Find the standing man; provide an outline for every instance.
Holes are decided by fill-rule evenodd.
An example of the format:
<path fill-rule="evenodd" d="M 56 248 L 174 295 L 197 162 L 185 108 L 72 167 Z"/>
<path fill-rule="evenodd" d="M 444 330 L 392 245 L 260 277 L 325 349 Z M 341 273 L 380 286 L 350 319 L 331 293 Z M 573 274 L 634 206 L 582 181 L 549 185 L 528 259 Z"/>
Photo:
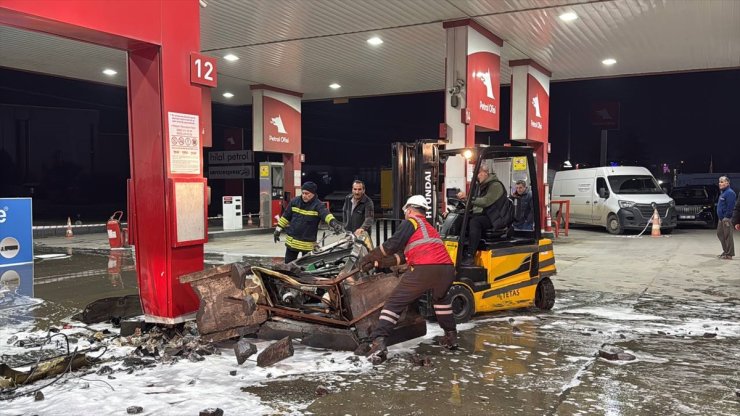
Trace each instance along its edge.
<path fill-rule="evenodd" d="M 723 175 L 719 180 L 720 195 L 717 204 L 717 212 L 718 218 L 717 235 L 721 243 L 723 251 L 717 258 L 731 260 L 734 255 L 734 241 L 732 231 L 732 212 L 736 202 L 736 195 L 730 186 L 729 178 Z"/>
<path fill-rule="evenodd" d="M 740 198 L 736 198 L 736 201 L 733 212 L 732 221 L 736 230 L 740 231 Z"/>
<path fill-rule="evenodd" d="M 403 208 L 405 219 L 398 227 L 397 232 L 382 244 L 371 251 L 359 261 L 359 267 L 366 272 L 373 267 L 388 267 L 408 262 L 410 267 L 401 277 L 400 282 L 383 306 L 378 323 L 371 335 L 372 343 L 359 346 L 355 354 L 376 357 L 383 361 L 386 353 L 386 340 L 395 326 L 406 307 L 431 290 L 436 318 L 445 335 L 437 341 L 444 347 L 450 349 L 457 349 L 457 332 L 450 298 L 447 293 L 455 277 L 454 265 L 437 231 L 425 220 L 425 212 L 430 208 L 422 195 L 414 195 L 408 199 Z"/>
<path fill-rule="evenodd" d="M 516 202 L 516 206 L 513 226 L 515 230 L 526 231 L 534 231 L 534 218 L 532 206 L 532 195 L 524 180 L 517 180 L 515 187 L 515 191 L 512 196 Z"/>
<path fill-rule="evenodd" d="M 310 181 L 303 184 L 301 195 L 291 200 L 280 219 L 274 233 L 274 242 L 278 243 L 281 232 L 285 229 L 287 236 L 285 244 L 286 250 L 284 261 L 287 264 L 297 259 L 300 253 L 305 254 L 315 247 L 320 219 L 325 221 L 335 233 L 343 233 L 343 227 L 328 210 L 323 202 L 319 201 L 316 195 L 317 185 Z"/>
<path fill-rule="evenodd" d="M 467 249 L 460 264 L 465 265 L 473 265 L 478 246 L 484 231 L 491 228 L 497 229 L 504 225 L 498 220 L 508 193 L 495 173 L 491 173 L 489 166 L 485 164 L 481 164 L 477 176 L 478 186 L 476 195 L 472 200 L 472 216 L 469 222 L 469 244 Z M 467 195 L 463 192 L 458 192 L 458 199 L 464 200 Z"/>
<path fill-rule="evenodd" d="M 346 196 L 342 210 L 344 222 L 344 228 L 349 231 L 354 232 L 357 236 L 364 229 L 369 235 L 374 221 L 374 205 L 371 199 L 365 195 L 365 184 L 359 180 L 355 180 L 352 185 L 352 193 Z"/>

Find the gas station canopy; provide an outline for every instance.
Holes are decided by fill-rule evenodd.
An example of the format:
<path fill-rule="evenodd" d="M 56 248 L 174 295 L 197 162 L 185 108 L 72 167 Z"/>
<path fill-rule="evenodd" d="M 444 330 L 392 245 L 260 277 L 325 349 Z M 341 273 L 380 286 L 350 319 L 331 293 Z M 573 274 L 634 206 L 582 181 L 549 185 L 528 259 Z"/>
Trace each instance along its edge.
<path fill-rule="evenodd" d="M 251 103 L 250 85 L 263 84 L 303 93 L 306 100 L 408 93 L 444 89 L 445 69 L 445 32 L 442 21 L 472 19 L 504 40 L 501 73 L 503 84 L 510 79 L 509 61 L 530 58 L 549 69 L 555 81 L 681 71 L 690 71 L 740 67 L 740 0 L 603 0 L 583 1 L 561 0 L 509 0 L 487 1 L 444 0 L 317 0 L 311 1 L 201 0 L 201 21 L 202 53 L 218 57 L 218 87 L 213 92 L 213 101 L 241 105 Z M 10 68 L 119 85 L 126 85 L 125 52 L 0 25 L 0 65 Z M 101 73 L 105 68 L 117 70 L 118 74 L 111 76 Z M 367 41 L 375 36 L 383 41 L 374 46 Z M 577 18 L 567 21 L 565 13 L 574 13 Z M 617 60 L 611 66 L 601 62 L 607 59 Z M 230 54 L 240 59 L 231 61 L 223 58 Z M 224 92 L 235 94 L 232 98 L 223 97 Z M 342 86 L 332 90 L 330 83 Z"/>

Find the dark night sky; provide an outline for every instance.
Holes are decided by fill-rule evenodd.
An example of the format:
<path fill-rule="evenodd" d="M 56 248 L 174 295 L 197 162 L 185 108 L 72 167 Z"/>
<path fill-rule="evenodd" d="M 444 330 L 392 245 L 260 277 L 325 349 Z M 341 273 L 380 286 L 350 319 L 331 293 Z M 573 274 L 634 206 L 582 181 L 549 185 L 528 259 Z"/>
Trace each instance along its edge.
<path fill-rule="evenodd" d="M 570 135 L 572 163 L 598 164 L 601 132 L 590 124 L 590 109 L 593 101 L 618 101 L 621 106 L 621 129 L 609 132 L 609 159 L 627 164 L 636 164 L 650 167 L 665 162 L 674 167 L 683 159 L 685 172 L 707 172 L 711 156 L 715 173 L 740 172 L 740 131 L 737 125 L 740 115 L 740 70 L 729 70 L 564 82 L 553 83 L 551 87 L 550 136 L 552 147 L 550 166 L 555 167 L 565 159 Z M 354 168 L 390 166 L 390 142 L 436 137 L 444 115 L 442 91 L 416 94 L 351 99 L 345 104 L 334 104 L 330 101 L 303 102 L 303 150 L 306 156 L 305 171 L 315 164 Z M 93 109 L 99 113 L 98 132 L 120 142 L 121 158 L 127 158 L 126 149 L 127 122 L 125 89 L 117 87 L 14 71 L 0 68 L 0 105 L 7 104 L 1 123 L 8 122 L 0 133 L 12 131 L 12 122 L 17 106 Z M 218 142 L 224 128 L 243 127 L 247 145 L 251 147 L 251 108 L 213 104 L 214 150 L 220 148 Z M 502 87 L 501 132 L 478 134 L 478 143 L 504 143 L 508 137 L 509 107 L 509 88 Z M 127 177 L 129 172 L 121 172 L 120 177 Z M 11 138 L 1 137 L 0 143 Z"/>

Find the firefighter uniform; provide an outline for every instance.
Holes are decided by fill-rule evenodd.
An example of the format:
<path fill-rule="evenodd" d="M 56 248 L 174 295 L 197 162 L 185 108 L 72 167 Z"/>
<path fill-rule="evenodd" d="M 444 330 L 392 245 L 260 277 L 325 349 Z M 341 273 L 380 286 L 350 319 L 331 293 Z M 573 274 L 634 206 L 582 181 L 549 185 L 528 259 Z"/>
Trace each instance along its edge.
<path fill-rule="evenodd" d="M 376 261 L 384 265 L 389 264 L 384 260 L 403 249 L 403 256 L 409 265 L 408 271 L 403 274 L 400 282 L 384 305 L 377 325 L 371 334 L 371 338 L 387 337 L 396 325 L 406 307 L 431 290 L 436 318 L 446 335 L 455 332 L 456 328 L 450 298 L 446 295 L 455 277 L 454 265 L 438 233 L 426 220 L 423 215 L 414 213 L 400 224 L 396 233 L 387 241 L 364 257 L 361 262 L 361 267 Z M 403 260 L 400 255 L 395 255 L 400 264 Z"/>
<path fill-rule="evenodd" d="M 319 223 L 323 220 L 336 232 L 341 232 L 342 226 L 329 211 L 323 202 L 319 201 L 315 196 L 306 203 L 300 195 L 291 200 L 288 206 L 278 221 L 278 229 L 275 233 L 279 235 L 280 229 L 284 229 L 287 235 L 285 245 L 286 245 L 285 264 L 297 259 L 299 253 L 307 253 L 315 248 Z M 315 184 L 313 190 L 315 194 Z"/>

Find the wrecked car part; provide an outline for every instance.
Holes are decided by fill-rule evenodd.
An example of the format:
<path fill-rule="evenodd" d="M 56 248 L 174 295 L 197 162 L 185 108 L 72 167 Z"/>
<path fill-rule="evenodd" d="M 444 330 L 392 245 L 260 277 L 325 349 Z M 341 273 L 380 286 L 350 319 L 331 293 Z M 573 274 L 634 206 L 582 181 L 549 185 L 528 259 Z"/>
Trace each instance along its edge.
<path fill-rule="evenodd" d="M 272 365 L 289 357 L 293 356 L 294 352 L 291 337 L 285 337 L 269 346 L 258 355 L 257 360 L 257 366 L 262 367 L 266 367 Z"/>
<path fill-rule="evenodd" d="M 267 320 L 267 312 L 256 309 L 256 302 L 263 296 L 259 287 L 243 273 L 251 269 L 237 263 L 233 263 L 186 275 L 180 277 L 180 283 L 190 283 L 195 292 L 201 300 L 199 309 L 196 315 L 198 330 L 203 338 L 213 342 L 245 335 L 256 332 L 260 324 Z"/>
<path fill-rule="evenodd" d="M 141 305 L 139 295 L 126 295 L 128 296 L 104 298 L 94 301 L 87 305 L 81 313 L 74 316 L 73 319 L 89 324 L 111 321 L 117 322 L 122 319 L 134 317 L 142 314 Z"/>

